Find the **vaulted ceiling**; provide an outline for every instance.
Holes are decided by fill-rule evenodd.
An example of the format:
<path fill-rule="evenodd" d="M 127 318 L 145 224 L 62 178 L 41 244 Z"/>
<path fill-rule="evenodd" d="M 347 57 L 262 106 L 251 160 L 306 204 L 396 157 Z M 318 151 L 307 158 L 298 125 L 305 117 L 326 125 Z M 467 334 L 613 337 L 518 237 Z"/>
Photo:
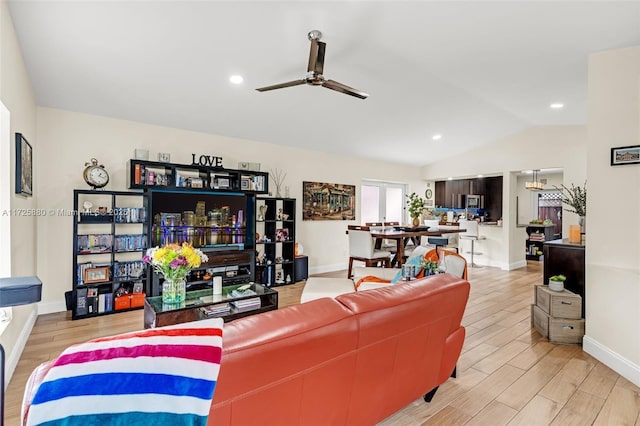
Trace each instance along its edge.
<path fill-rule="evenodd" d="M 594 52 L 640 44 L 640 2 L 546 2 L 328 1 L 324 2 L 238 1 L 14 1 L 9 6 L 38 105 L 221 135 L 415 165 L 428 164 L 532 126 L 585 124 L 586 116 L 588 55 Z M 324 76 L 371 94 L 365 101 L 321 87 L 304 85 L 260 93 L 253 89 L 305 77 L 309 52 L 308 31 L 321 30 L 326 47 Z M 230 75 L 241 75 L 245 80 L 237 85 L 229 82 Z M 564 109 L 549 108 L 553 102 L 564 103 Z"/>

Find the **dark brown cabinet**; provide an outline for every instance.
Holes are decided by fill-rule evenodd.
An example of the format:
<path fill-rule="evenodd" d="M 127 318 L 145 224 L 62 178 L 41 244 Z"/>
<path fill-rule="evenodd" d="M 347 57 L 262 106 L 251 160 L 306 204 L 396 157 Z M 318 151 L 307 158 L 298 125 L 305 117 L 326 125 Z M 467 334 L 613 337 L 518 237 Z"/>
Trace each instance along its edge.
<path fill-rule="evenodd" d="M 488 212 L 491 220 L 495 221 L 502 217 L 502 199 L 503 179 L 501 175 L 493 177 L 439 181 L 435 181 L 435 206 L 453 209 L 465 209 L 464 202 L 462 195 L 466 194 L 479 195 L 484 197 L 484 205 L 483 209 Z"/>
<path fill-rule="evenodd" d="M 581 244 L 569 243 L 567 239 L 545 242 L 543 246 L 544 260 L 543 284 L 546 284 L 551 276 L 561 274 L 566 277 L 564 288 L 582 297 L 582 318 L 585 318 L 585 307 L 586 303 L 585 284 L 585 245 Z"/>

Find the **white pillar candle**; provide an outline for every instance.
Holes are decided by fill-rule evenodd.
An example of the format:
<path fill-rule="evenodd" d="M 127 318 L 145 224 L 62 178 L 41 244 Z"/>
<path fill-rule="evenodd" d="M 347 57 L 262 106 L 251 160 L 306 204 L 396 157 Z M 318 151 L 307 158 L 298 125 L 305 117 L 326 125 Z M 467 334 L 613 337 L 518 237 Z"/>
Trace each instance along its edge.
<path fill-rule="evenodd" d="M 216 295 L 221 295 L 222 293 L 222 277 L 220 276 L 214 276 L 213 279 L 213 294 Z"/>

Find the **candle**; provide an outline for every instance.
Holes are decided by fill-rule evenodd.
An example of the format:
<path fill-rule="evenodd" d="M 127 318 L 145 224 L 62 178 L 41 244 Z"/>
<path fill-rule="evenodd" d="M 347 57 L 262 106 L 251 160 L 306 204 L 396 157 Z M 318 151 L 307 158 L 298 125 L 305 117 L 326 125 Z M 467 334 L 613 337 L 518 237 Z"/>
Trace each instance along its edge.
<path fill-rule="evenodd" d="M 579 225 L 570 225 L 569 228 L 569 242 L 572 243 L 579 243 L 581 242 L 581 238 L 580 227 Z"/>
<path fill-rule="evenodd" d="M 216 295 L 221 295 L 222 293 L 222 277 L 220 276 L 214 276 L 213 279 L 213 294 Z"/>

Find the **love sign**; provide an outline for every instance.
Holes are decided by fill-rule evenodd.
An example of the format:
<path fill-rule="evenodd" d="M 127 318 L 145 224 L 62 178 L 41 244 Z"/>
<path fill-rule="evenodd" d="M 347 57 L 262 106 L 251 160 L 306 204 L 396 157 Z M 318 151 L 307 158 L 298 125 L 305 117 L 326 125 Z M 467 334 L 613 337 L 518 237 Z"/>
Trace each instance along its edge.
<path fill-rule="evenodd" d="M 222 157 L 213 156 L 207 155 L 200 155 L 198 158 L 196 153 L 192 153 L 192 165 L 200 166 L 217 167 L 223 167 L 222 161 Z"/>

